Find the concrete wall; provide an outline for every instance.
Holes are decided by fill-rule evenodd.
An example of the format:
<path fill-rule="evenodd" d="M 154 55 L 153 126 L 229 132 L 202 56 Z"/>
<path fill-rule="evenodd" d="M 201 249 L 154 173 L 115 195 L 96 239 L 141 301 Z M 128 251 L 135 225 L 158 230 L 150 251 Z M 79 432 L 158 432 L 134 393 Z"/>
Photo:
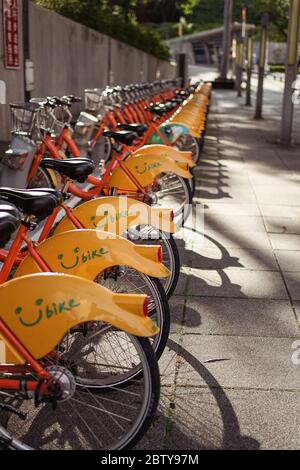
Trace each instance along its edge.
<path fill-rule="evenodd" d="M 3 19 L 2 0 L 0 3 L 0 80 L 6 84 L 6 105 L 0 103 L 0 140 L 4 140 L 9 136 L 10 130 L 10 120 L 9 107 L 8 102 L 24 101 L 24 78 L 23 67 L 19 70 L 8 70 L 4 68 L 4 54 L 3 31 Z M 19 8 L 19 32 L 20 36 L 19 39 L 21 43 L 20 46 L 20 63 L 23 64 L 22 43 L 22 29 L 21 12 L 20 14 L 22 0 L 18 0 Z"/>
<path fill-rule="evenodd" d="M 161 61 L 152 56 L 70 20 L 55 13 L 29 3 L 29 35 L 30 59 L 34 62 L 35 74 L 35 84 L 32 96 L 62 95 L 71 93 L 82 97 L 84 88 L 103 87 L 109 83 L 122 85 L 134 82 L 153 81 L 158 77 L 162 79 L 175 77 L 175 67 L 165 61 Z M 0 1 L 0 80 L 6 81 L 8 91 L 7 102 L 24 100 L 24 89 L 23 70 L 17 71 L 5 71 L 3 65 L 3 42 L 2 1 Z M 10 126 L 8 108 L 0 105 L 0 141 L 8 139 Z M 19 48 L 22 54 L 22 40 Z M 18 0 L 20 9 L 22 0 Z M 20 39 L 22 39 L 22 31 L 20 31 Z"/>
<path fill-rule="evenodd" d="M 35 83 L 34 96 L 59 95 L 70 93 L 81 95 L 84 88 L 106 86 L 108 75 L 108 46 L 109 38 L 103 35 L 65 18 L 50 11 L 39 7 L 30 2 L 29 16 L 30 32 L 30 58 L 35 64 Z"/>

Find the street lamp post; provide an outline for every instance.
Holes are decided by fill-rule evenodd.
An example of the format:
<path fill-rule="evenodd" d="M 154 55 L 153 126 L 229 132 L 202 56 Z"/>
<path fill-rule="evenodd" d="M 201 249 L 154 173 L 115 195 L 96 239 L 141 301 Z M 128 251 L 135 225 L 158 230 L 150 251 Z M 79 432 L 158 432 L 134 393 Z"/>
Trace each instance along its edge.
<path fill-rule="evenodd" d="M 242 86 L 241 88 L 242 82 L 243 65 L 243 61 L 244 47 L 243 40 L 240 36 L 237 41 L 237 51 L 236 56 L 237 54 L 236 61 L 236 79 L 235 86 L 239 97 L 242 96 Z"/>
<path fill-rule="evenodd" d="M 265 71 L 266 53 L 267 42 L 268 32 L 268 23 L 269 19 L 268 14 L 263 14 L 261 22 L 261 36 L 260 43 L 259 60 L 258 83 L 256 103 L 256 107 L 255 118 L 260 120 L 262 117 L 263 95 L 264 75 Z"/>
<path fill-rule="evenodd" d="M 247 40 L 247 79 L 246 100 L 246 106 L 251 106 L 251 79 L 252 75 L 253 59 L 253 39 L 251 34 L 249 33 Z"/>
<path fill-rule="evenodd" d="M 299 28 L 300 20 L 300 0 L 291 0 L 290 3 L 289 24 L 288 39 L 287 56 L 286 63 L 285 84 L 282 110 L 281 131 L 281 136 L 280 140 L 282 144 L 288 145 L 292 142 L 293 120 L 294 106 L 292 98 L 293 92 L 293 83 L 297 80 L 298 58 Z"/>

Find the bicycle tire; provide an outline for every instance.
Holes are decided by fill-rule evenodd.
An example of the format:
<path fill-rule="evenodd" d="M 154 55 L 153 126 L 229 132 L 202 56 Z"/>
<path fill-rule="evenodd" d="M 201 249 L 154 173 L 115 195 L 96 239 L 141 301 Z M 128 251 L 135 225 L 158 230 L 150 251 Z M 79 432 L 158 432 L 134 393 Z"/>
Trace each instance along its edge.
<path fill-rule="evenodd" d="M 147 294 L 150 292 L 155 305 L 155 313 L 150 310 L 148 315 L 154 318 L 156 316 L 155 320 L 160 330 L 158 334 L 154 338 L 152 345 L 158 359 L 160 358 L 166 346 L 169 337 L 170 327 L 170 310 L 167 296 L 161 284 L 160 280 L 137 272 L 138 276 L 139 276 L 147 286 L 147 291 L 143 292 Z M 112 291 L 120 293 L 120 290 L 114 290 L 115 286 L 117 289 L 117 284 L 114 284 L 115 280 L 110 281 L 104 280 L 104 276 L 102 274 L 96 278 L 96 282 L 98 282 L 105 287 Z M 134 273 L 136 270 L 129 269 L 124 277 L 129 278 L 130 272 Z M 143 293 L 138 291 L 135 287 L 132 292 L 139 293 Z M 123 292 L 130 293 L 130 289 Z M 136 379 L 135 375 L 130 378 L 132 379 Z"/>
<path fill-rule="evenodd" d="M 163 254 L 163 258 L 162 263 L 168 268 L 170 272 L 170 276 L 167 278 L 160 279 L 162 285 L 167 295 L 168 299 L 170 299 L 176 289 L 179 279 L 181 265 L 180 262 L 180 257 L 177 245 L 172 234 L 171 234 L 156 230 L 152 227 L 144 227 L 136 233 L 141 235 L 139 237 L 132 240 L 138 244 L 142 243 L 149 244 L 154 244 L 158 243 L 162 246 Z M 130 235 L 130 229 L 129 232 Z"/>
<path fill-rule="evenodd" d="M 116 438 L 116 442 L 112 445 L 102 445 L 101 450 L 115 450 L 130 449 L 136 445 L 145 434 L 152 423 L 156 412 L 160 396 L 160 379 L 157 359 L 148 339 L 144 338 L 131 337 L 136 345 L 139 352 L 139 357 L 143 366 L 143 372 L 142 376 L 145 383 L 145 389 L 143 405 L 137 417 L 135 422 L 129 422 L 131 429 L 121 438 Z M 26 422 L 24 431 L 27 442 L 22 440 L 22 423 L 14 423 L 15 414 L 11 414 L 8 418 L 5 426 L 0 426 L 0 441 L 3 448 L 14 450 L 29 450 L 40 449 L 43 447 L 37 442 L 43 442 L 42 429 L 46 435 L 44 439 L 44 446 L 48 444 L 51 450 L 66 450 L 65 442 L 66 438 L 65 434 L 66 432 L 74 435 L 75 442 L 79 442 L 75 437 L 77 438 L 77 431 L 80 426 L 81 421 L 77 419 L 72 428 L 69 423 L 70 419 L 69 410 L 65 411 L 65 416 L 69 418 L 64 420 L 61 407 L 72 400 L 76 403 L 78 400 L 71 398 L 67 401 L 58 403 L 60 407 L 57 420 L 60 426 L 63 425 L 68 429 L 62 431 L 62 437 L 56 440 L 61 449 L 54 449 L 50 445 L 49 428 L 43 419 L 52 411 L 50 422 L 53 426 L 52 420 L 55 412 L 52 407 L 52 403 L 44 403 L 41 413 L 44 415 L 38 424 L 36 434 L 32 435 L 32 426 L 29 428 Z M 92 427 L 99 429 L 99 427 L 105 428 L 103 432 L 107 437 L 110 433 L 110 429 L 105 427 L 99 418 L 93 417 Z M 132 404 L 136 404 L 136 398 L 133 393 L 131 398 L 127 391 L 124 391 L 123 397 L 127 396 L 127 400 L 132 400 Z M 101 399 L 101 394 L 98 389 L 98 394 L 91 394 L 94 403 Z M 104 404 L 110 401 L 116 405 L 116 401 L 110 400 L 107 393 L 102 396 Z M 121 400 L 118 404 L 122 409 L 127 408 Z M 92 407 L 88 403 L 80 402 L 87 407 L 87 410 Z M 93 431 L 91 434 L 95 442 L 96 433 Z M 85 435 L 82 436 L 87 439 L 87 428 L 85 426 Z M 87 419 L 88 410 L 84 415 L 84 420 Z M 98 411 L 102 412 L 102 417 L 104 408 L 99 408 Z M 46 416 L 43 412 L 47 405 Z M 33 442 L 29 445 L 30 435 Z M 73 441 L 68 440 L 68 444 L 71 445 Z M 93 446 L 91 450 L 99 450 Z M 32 409 L 37 410 L 32 403 Z M 79 450 L 77 446 L 72 450 Z M 54 432 L 59 433 L 56 427 Z M 117 390 L 118 393 L 123 392 L 118 389 Z M 22 405 L 26 402 L 23 399 Z M 90 450 L 85 447 L 83 450 Z M 6 432 L 6 438 L 3 437 Z M 112 415 L 116 416 L 114 412 Z M 10 423 L 11 418 L 13 422 Z M 13 432 L 11 428 L 15 429 Z"/>

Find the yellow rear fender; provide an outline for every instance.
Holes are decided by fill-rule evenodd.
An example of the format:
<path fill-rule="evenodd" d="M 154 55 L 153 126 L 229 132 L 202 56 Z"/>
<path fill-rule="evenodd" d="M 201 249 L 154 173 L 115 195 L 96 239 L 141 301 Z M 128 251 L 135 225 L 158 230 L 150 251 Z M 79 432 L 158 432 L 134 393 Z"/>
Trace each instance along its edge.
<path fill-rule="evenodd" d="M 172 124 L 184 125 L 185 126 L 189 129 L 189 133 L 194 137 L 197 138 L 199 137 L 199 133 L 194 130 L 194 128 L 183 121 L 177 121 L 175 117 L 174 121 L 172 121 Z"/>
<path fill-rule="evenodd" d="M 188 164 L 177 162 L 168 157 L 162 157 L 151 155 L 143 155 L 129 158 L 123 163 L 128 170 L 138 180 L 140 185 L 144 188 L 151 186 L 155 180 L 157 176 L 163 173 L 171 173 L 186 179 L 192 179 L 192 176 L 188 168 Z M 137 190 L 136 186 L 122 168 L 118 168 L 113 174 L 109 182 L 110 187 L 125 191 L 135 191 Z"/>
<path fill-rule="evenodd" d="M 127 197 L 104 197 L 88 201 L 73 210 L 73 214 L 85 229 L 98 229 L 107 232 L 111 232 L 122 236 L 129 228 L 141 225 L 149 225 L 158 230 L 168 233 L 174 233 L 178 230 L 173 221 L 173 215 L 171 209 L 157 208 L 153 208 L 143 203 Z M 68 217 L 65 217 L 58 225 L 54 233 L 57 234 L 72 230 L 76 228 Z"/>
<path fill-rule="evenodd" d="M 145 146 L 137 150 L 133 153 L 133 157 L 146 155 L 147 156 L 151 155 L 160 156 L 164 158 L 167 157 L 171 158 L 178 162 L 186 163 L 192 168 L 196 166 L 192 158 L 192 152 L 186 152 L 178 150 L 175 148 L 164 145 L 154 144 L 156 145 L 151 145 Z"/>
<path fill-rule="evenodd" d="M 158 333 L 158 329 L 149 317 L 145 316 L 146 295 L 116 294 L 97 284 L 79 277 L 61 274 L 48 274 L 37 274 L 13 280 L 0 287 L 1 304 L 0 311 L 1 319 L 15 336 L 35 359 L 41 359 L 54 350 L 68 331 L 82 323 L 93 321 L 103 322 L 111 325 L 130 334 L 143 337 L 151 337 Z M 2 335 L 0 342 L 1 355 L 0 360 L 1 364 L 23 364 L 25 360 L 22 355 L 16 352 L 16 348 Z"/>
<path fill-rule="evenodd" d="M 155 246 L 137 245 L 124 238 L 114 234 L 97 230 L 77 230 L 62 233 L 54 236 L 46 240 L 37 247 L 37 252 L 46 263 L 52 272 L 64 273 L 79 276 L 90 280 L 94 280 L 106 269 L 116 266 L 127 266 L 149 276 L 161 278 L 169 276 L 169 271 L 161 262 L 161 247 Z M 29 254 L 23 261 L 15 273 L 15 277 L 18 277 L 43 271 Z"/>

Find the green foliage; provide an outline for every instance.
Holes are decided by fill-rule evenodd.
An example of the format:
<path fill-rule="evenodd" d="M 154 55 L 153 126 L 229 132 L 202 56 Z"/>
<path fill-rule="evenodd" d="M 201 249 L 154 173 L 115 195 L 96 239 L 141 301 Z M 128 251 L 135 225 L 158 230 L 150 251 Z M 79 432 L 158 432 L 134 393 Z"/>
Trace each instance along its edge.
<path fill-rule="evenodd" d="M 135 5 L 135 1 L 127 0 L 120 2 L 105 0 L 34 0 L 38 5 L 47 8 L 105 34 L 109 35 L 134 47 L 138 48 L 163 60 L 168 60 L 170 56 L 169 50 L 162 41 L 158 33 L 144 26 L 138 24 L 132 11 L 132 7 Z M 124 10 L 124 5 L 127 6 Z"/>
<path fill-rule="evenodd" d="M 241 9 L 244 4 L 247 9 L 247 22 L 260 26 L 261 17 L 264 13 L 268 13 L 270 25 L 269 32 L 270 39 L 276 41 L 286 41 L 287 36 L 289 5 L 289 0 L 234 0 L 233 5 L 233 21 L 241 21 Z M 181 7 L 182 11 L 186 16 L 188 20 L 200 25 L 206 25 L 213 22 L 223 23 L 224 0 L 195 0 L 187 0 L 181 2 Z"/>

